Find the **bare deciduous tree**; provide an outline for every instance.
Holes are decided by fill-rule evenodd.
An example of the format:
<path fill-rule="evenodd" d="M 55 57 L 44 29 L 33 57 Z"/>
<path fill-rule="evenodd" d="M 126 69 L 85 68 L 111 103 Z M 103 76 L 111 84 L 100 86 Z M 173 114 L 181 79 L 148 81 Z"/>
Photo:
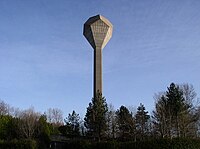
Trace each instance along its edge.
<path fill-rule="evenodd" d="M 0 100 L 0 115 L 9 115 L 10 113 L 10 106 L 4 102 L 5 101 Z"/>
<path fill-rule="evenodd" d="M 48 122 L 53 124 L 54 125 L 59 126 L 63 124 L 63 113 L 60 109 L 56 108 L 49 108 L 46 113 L 47 117 L 47 120 Z"/>
<path fill-rule="evenodd" d="M 192 107 L 195 101 L 193 100 L 195 100 L 197 95 L 193 86 L 193 85 L 185 83 L 185 84 L 178 85 L 180 86 L 180 90 L 182 91 L 183 95 L 188 106 Z"/>
<path fill-rule="evenodd" d="M 108 109 L 108 111 L 106 115 L 107 123 L 108 128 L 106 132 L 106 133 L 108 137 L 113 139 L 116 138 L 117 132 L 117 123 L 116 116 L 116 112 L 113 105 L 111 104 L 109 104 Z"/>
<path fill-rule="evenodd" d="M 37 123 L 39 119 L 40 115 L 40 114 L 34 111 L 34 108 L 30 108 L 26 110 L 24 110 L 18 113 L 19 117 L 18 116 L 19 120 L 18 123 L 19 135 L 21 135 L 21 137 L 28 138 L 33 138 L 34 136 L 34 134 L 37 128 Z"/>

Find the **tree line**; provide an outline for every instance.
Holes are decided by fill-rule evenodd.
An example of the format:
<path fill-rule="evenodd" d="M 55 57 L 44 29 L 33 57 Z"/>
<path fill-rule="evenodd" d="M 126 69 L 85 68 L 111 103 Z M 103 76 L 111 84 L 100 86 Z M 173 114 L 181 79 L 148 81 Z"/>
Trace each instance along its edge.
<path fill-rule="evenodd" d="M 197 96 L 193 86 L 188 84 L 183 84 L 179 85 L 172 82 L 165 92 L 160 92 L 154 95 L 155 103 L 155 108 L 151 114 L 146 110 L 144 104 L 141 103 L 138 107 L 136 112 L 131 111 L 126 107 L 122 105 L 119 109 L 115 110 L 112 106 L 107 106 L 106 101 L 104 97 L 102 97 L 101 93 L 97 93 L 96 98 L 93 98 L 87 109 L 86 115 L 84 119 L 84 123 L 86 128 L 86 134 L 94 139 L 98 140 L 106 138 L 123 140 L 140 141 L 145 140 L 151 138 L 191 138 L 199 138 L 199 131 L 200 109 Z"/>
<path fill-rule="evenodd" d="M 145 105 L 141 103 L 137 108 L 135 112 L 123 105 L 116 110 L 112 104 L 107 104 L 106 99 L 99 91 L 89 104 L 84 118 L 81 118 L 75 110 L 68 114 L 63 121 L 63 116 L 62 111 L 56 108 L 49 108 L 45 113 L 41 114 L 35 111 L 33 107 L 26 110 L 22 110 L 11 107 L 3 101 L 0 101 L 0 140 L 10 141 L 14 139 L 18 140 L 27 139 L 35 140 L 40 148 L 47 148 L 52 140 L 52 135 L 58 138 L 62 136 L 69 140 L 88 140 L 98 142 L 113 140 L 124 142 L 128 141 L 139 142 L 155 139 L 192 138 L 199 138 L 199 133 L 200 107 L 198 101 L 197 95 L 193 86 L 189 84 L 179 84 L 171 83 L 165 92 L 156 93 L 154 97 L 155 101 L 155 109 L 150 113 L 145 109 Z"/>

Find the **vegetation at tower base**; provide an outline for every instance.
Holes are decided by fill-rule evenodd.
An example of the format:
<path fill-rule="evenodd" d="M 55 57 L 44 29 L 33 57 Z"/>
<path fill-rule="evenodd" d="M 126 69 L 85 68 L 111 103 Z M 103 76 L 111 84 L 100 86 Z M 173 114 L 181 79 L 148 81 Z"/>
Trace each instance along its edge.
<path fill-rule="evenodd" d="M 75 148 L 88 149 L 98 148 L 121 149 L 121 148 L 132 149 L 200 149 L 200 108 L 197 95 L 192 85 L 186 84 L 177 84 L 171 83 L 164 92 L 161 92 L 155 95 L 155 107 L 151 115 L 149 113 L 145 108 L 144 104 L 140 104 L 136 109 L 128 108 L 123 105 L 116 110 L 111 103 L 108 107 L 104 96 L 103 98 L 99 91 L 89 104 L 84 122 L 75 110 L 68 114 L 63 123 L 62 116 L 62 111 L 56 108 L 50 108 L 43 114 L 36 112 L 33 107 L 25 110 L 16 109 L 1 101 L 0 102 L 0 148 L 39 148 L 43 149 L 51 147 L 52 148 Z"/>
<path fill-rule="evenodd" d="M 100 141 L 103 136 L 104 138 L 107 127 L 106 120 L 106 114 L 108 110 L 108 109 L 105 97 L 102 97 L 102 94 L 98 91 L 96 94 L 96 95 L 89 104 L 84 120 L 85 120 L 84 124 L 87 130 L 87 136 L 90 137 L 94 138 L 95 140 L 98 139 Z"/>

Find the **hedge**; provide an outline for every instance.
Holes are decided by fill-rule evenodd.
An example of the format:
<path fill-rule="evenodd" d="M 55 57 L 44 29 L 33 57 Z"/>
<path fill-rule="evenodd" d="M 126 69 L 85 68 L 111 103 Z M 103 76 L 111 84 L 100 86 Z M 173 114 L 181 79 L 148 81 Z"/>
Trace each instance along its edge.
<path fill-rule="evenodd" d="M 178 139 L 155 139 L 144 141 L 132 142 L 134 141 L 128 142 L 123 142 L 111 141 L 99 142 L 83 141 L 79 141 L 67 142 L 63 144 L 61 149 L 102 149 L 200 149 L 200 140 L 196 139 L 186 139 L 180 138 Z"/>
<path fill-rule="evenodd" d="M 37 148 L 37 144 L 36 141 L 32 140 L 25 139 L 23 140 L 16 140 L 8 141 L 0 140 L 0 148 L 3 149 L 35 149 Z"/>

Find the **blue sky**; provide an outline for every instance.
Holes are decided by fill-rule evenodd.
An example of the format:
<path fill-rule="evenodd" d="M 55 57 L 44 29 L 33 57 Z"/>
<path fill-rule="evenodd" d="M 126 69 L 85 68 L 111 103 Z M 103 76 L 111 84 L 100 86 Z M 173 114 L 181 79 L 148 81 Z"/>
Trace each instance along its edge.
<path fill-rule="evenodd" d="M 200 84 L 199 80 L 200 72 L 200 1 L 194 0 L 169 0 L 165 1 L 161 0 L 112 0 L 108 1 L 104 0 L 78 0 L 74 1 L 70 0 L 0 0 L 0 98 L 10 105 L 24 109 L 34 106 L 37 111 L 43 112 L 49 108 L 60 108 L 64 113 L 64 117 L 74 109 L 84 117 L 87 105 L 91 100 L 93 93 L 93 49 L 82 35 L 84 22 L 90 17 L 100 13 L 112 22 L 114 27 L 113 36 L 103 51 L 103 93 L 106 98 L 108 103 L 112 103 L 116 109 L 123 105 L 136 107 L 142 102 L 150 113 L 154 106 L 154 102 L 153 95 L 161 91 L 165 91 L 171 82 L 179 83 L 189 83 L 193 85 L 198 95 L 200 94 Z"/>

